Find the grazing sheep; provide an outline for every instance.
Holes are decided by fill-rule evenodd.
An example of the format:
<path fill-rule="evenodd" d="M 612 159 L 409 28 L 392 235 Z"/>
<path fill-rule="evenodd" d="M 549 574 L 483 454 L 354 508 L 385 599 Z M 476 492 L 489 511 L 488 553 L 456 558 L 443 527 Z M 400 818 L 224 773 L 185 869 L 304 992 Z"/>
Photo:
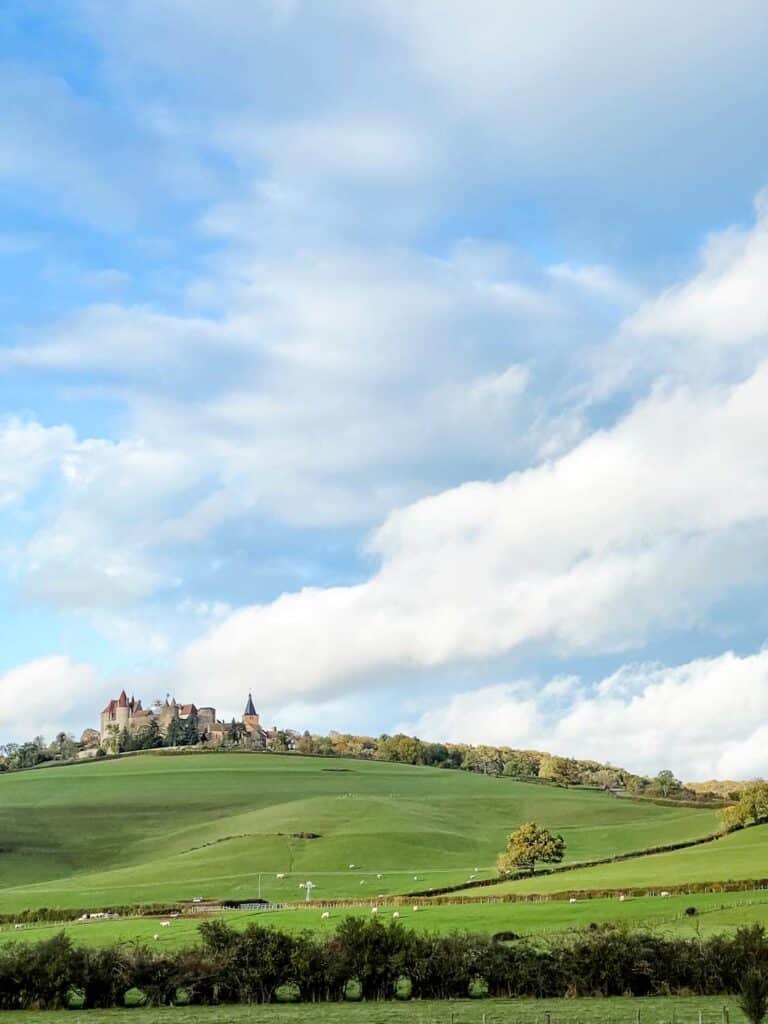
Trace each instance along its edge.
<path fill-rule="evenodd" d="M 394 919 L 398 919 L 400 918 L 400 914 L 398 911 L 394 911 L 396 912 L 393 912 L 392 917 Z"/>
<path fill-rule="evenodd" d="M 625 899 L 626 898 L 624 894 L 621 894 L 619 897 L 619 901 L 623 902 Z"/>
<path fill-rule="evenodd" d="M 351 863 L 348 866 L 349 869 L 353 869 L 357 866 L 355 864 Z"/>
<path fill-rule="evenodd" d="M 670 895 L 671 895 L 669 891 L 662 891 L 660 895 L 662 896 L 660 897 L 670 897 Z"/>
<path fill-rule="evenodd" d="M 419 911 L 419 907 L 418 905 L 414 905 L 412 908 L 412 909 L 414 913 Z"/>
<path fill-rule="evenodd" d="M 572 897 L 569 901 L 571 905 L 572 904 L 576 904 L 577 903 L 577 899 Z"/>
<path fill-rule="evenodd" d="M 170 921 L 165 921 L 161 922 L 161 927 L 169 927 L 170 925 Z"/>
<path fill-rule="evenodd" d="M 379 872 L 376 876 L 378 880 L 382 879 L 383 875 L 380 873 Z"/>
<path fill-rule="evenodd" d="M 371 914 L 378 914 L 378 907 L 372 907 L 371 910 Z"/>
<path fill-rule="evenodd" d="M 413 878 L 415 881 L 418 881 L 418 876 L 417 875 L 413 876 Z"/>
<path fill-rule="evenodd" d="M 362 880 L 361 880 L 359 884 L 362 885 L 366 884 L 366 880 L 364 879 Z"/>
<path fill-rule="evenodd" d="M 153 936 L 154 940 L 157 941 L 159 940 L 159 934 L 155 933 Z"/>
<path fill-rule="evenodd" d="M 321 918 L 323 920 L 328 920 L 330 917 L 330 913 L 326 911 L 322 913 Z"/>
<path fill-rule="evenodd" d="M 277 879 L 283 879 L 286 877 L 285 874 L 286 873 L 277 873 L 276 876 Z"/>

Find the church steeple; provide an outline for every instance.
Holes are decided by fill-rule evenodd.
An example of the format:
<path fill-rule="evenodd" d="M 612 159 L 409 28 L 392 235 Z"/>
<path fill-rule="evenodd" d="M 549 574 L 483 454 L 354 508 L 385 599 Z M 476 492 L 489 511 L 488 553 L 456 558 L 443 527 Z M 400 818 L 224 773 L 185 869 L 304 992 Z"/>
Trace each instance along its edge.
<path fill-rule="evenodd" d="M 242 717 L 251 716 L 256 716 L 256 711 L 252 700 L 252 696 L 250 692 L 249 693 L 248 700 Z"/>

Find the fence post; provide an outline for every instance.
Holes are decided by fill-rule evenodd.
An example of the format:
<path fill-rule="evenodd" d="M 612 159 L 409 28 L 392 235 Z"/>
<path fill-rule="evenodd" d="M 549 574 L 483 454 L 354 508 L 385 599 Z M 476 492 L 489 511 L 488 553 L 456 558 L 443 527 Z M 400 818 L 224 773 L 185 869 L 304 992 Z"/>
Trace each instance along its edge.
<path fill-rule="evenodd" d="M 551 1011 L 546 1011 L 545 1015 L 546 1015 L 547 1024 L 551 1024 Z"/>

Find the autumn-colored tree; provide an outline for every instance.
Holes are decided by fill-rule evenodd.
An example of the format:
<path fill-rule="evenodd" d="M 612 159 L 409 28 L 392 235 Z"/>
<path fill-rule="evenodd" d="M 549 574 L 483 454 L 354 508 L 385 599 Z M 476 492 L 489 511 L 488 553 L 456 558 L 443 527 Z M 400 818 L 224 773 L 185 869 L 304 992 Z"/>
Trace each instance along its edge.
<path fill-rule="evenodd" d="M 555 835 L 533 822 L 527 822 L 509 835 L 505 850 L 500 854 L 497 863 L 498 870 L 503 874 L 508 874 L 521 869 L 528 869 L 533 876 L 537 862 L 558 863 L 562 861 L 565 850 L 565 841 L 561 835 Z"/>
<path fill-rule="evenodd" d="M 741 790 L 738 800 L 734 805 L 725 809 L 722 814 L 723 829 L 728 832 L 751 824 L 757 824 L 768 820 L 768 783 L 758 780 Z"/>

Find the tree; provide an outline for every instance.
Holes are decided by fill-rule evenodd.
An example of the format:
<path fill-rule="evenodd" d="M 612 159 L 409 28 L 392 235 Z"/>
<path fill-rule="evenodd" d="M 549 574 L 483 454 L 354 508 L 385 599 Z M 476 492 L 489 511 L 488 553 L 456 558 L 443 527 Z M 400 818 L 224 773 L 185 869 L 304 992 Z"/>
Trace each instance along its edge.
<path fill-rule="evenodd" d="M 568 785 L 578 785 L 581 781 L 581 771 L 578 763 L 575 759 L 553 756 L 542 758 L 539 773 L 539 777 Z"/>
<path fill-rule="evenodd" d="M 238 744 L 241 742 L 247 731 L 244 723 L 236 721 L 234 717 L 227 729 L 227 741 L 233 744 Z"/>
<path fill-rule="evenodd" d="M 662 797 L 666 798 L 681 789 L 682 783 L 676 779 L 672 771 L 667 769 L 659 772 L 654 780 L 654 787 Z"/>
<path fill-rule="evenodd" d="M 497 865 L 501 874 L 508 874 L 520 869 L 528 869 L 531 875 L 534 874 L 536 863 L 540 861 L 546 863 L 558 863 L 562 861 L 565 850 L 565 841 L 561 835 L 555 835 L 533 822 L 527 822 L 509 835 L 505 850 L 499 856 Z"/>
<path fill-rule="evenodd" d="M 162 738 L 160 734 L 157 718 L 153 716 L 137 736 L 137 740 L 140 749 L 153 749 L 162 746 Z"/>
<path fill-rule="evenodd" d="M 183 727 L 178 717 L 174 715 L 171 719 L 166 730 L 165 741 L 165 746 L 179 746 L 183 741 Z"/>
<path fill-rule="evenodd" d="M 739 987 L 738 1005 L 751 1024 L 761 1024 L 768 1011 L 768 977 L 758 969 L 753 967 L 746 972 Z"/>
<path fill-rule="evenodd" d="M 722 814 L 722 820 L 724 831 L 730 831 L 743 827 L 749 824 L 758 824 L 768 819 L 768 783 L 759 781 L 744 788 L 739 794 L 737 802 L 732 806 L 725 809 Z"/>
<path fill-rule="evenodd" d="M 181 742 L 185 745 L 191 746 L 200 743 L 200 737 L 197 716 L 190 714 L 183 723 L 182 728 L 182 737 Z"/>

